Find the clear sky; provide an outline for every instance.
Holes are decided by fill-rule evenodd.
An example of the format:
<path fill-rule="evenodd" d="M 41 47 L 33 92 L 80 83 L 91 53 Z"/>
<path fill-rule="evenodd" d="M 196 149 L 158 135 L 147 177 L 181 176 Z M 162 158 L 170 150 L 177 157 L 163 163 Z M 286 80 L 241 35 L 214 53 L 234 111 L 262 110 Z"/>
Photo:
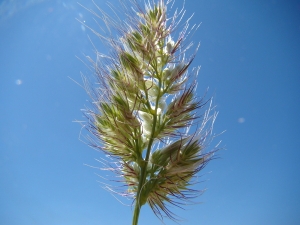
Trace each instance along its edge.
<path fill-rule="evenodd" d="M 207 191 L 197 201 L 202 203 L 174 210 L 183 220 L 182 224 L 229 225 L 300 225 L 300 140 L 299 105 L 300 65 L 300 2 L 279 0 L 266 1 L 256 0 L 249 1 L 231 0 L 186 0 L 186 18 L 194 13 L 191 23 L 202 23 L 199 29 L 192 38 L 192 42 L 202 42 L 193 66 L 201 65 L 198 90 L 200 95 L 209 87 L 208 96 L 213 96 L 219 113 L 215 126 L 215 133 L 226 132 L 216 139 L 224 149 L 218 152 L 219 159 L 212 161 L 201 173 L 204 182 L 196 186 Z M 89 98 L 83 89 L 69 78 L 81 83 L 80 71 L 88 76 L 92 74 L 76 56 L 83 59 L 85 54 L 94 57 L 93 48 L 88 38 L 89 34 L 100 51 L 105 53 L 109 50 L 74 18 L 78 18 L 96 28 L 92 15 L 77 4 L 77 0 L 25 1 L 18 0 L 12 1 L 5 0 L 0 3 L 0 177 L 0 225 L 103 225 L 131 224 L 132 208 L 121 204 L 111 195 L 100 187 L 102 180 L 96 173 L 104 177 L 108 175 L 83 164 L 99 166 L 95 159 L 103 156 L 78 139 L 82 127 L 74 120 L 84 120 L 81 109 L 88 105 Z M 161 224 L 148 208 L 144 207 L 141 212 L 140 225 Z M 91 0 L 78 0 L 89 8 L 94 7 Z M 100 7 L 107 9 L 103 0 L 95 0 Z M 181 1 L 177 0 L 174 7 L 181 7 Z M 167 219 L 164 224 L 176 224 Z"/>

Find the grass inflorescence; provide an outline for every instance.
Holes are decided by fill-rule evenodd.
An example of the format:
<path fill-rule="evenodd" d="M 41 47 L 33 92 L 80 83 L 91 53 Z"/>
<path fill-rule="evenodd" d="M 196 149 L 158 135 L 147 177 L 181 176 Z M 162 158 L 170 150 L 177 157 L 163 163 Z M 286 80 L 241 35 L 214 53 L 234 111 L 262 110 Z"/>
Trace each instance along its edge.
<path fill-rule="evenodd" d="M 187 58 L 187 51 L 193 47 L 192 43 L 185 44 L 187 35 L 198 26 L 189 27 L 189 20 L 182 22 L 184 10 L 175 10 L 173 16 L 168 16 L 167 9 L 171 5 L 171 1 L 158 0 L 157 2 L 146 3 L 144 8 L 134 1 L 131 2 L 133 7 L 129 9 L 124 3 L 123 8 L 127 9 L 126 20 L 122 22 L 112 18 L 99 8 L 100 14 L 90 11 L 99 18 L 103 20 L 109 29 L 114 28 L 117 33 L 116 37 L 106 36 L 90 29 L 110 46 L 112 51 L 110 55 L 104 55 L 96 51 L 97 59 L 93 60 L 89 57 L 97 79 L 97 84 L 92 86 L 86 85 L 86 89 L 93 99 L 93 108 L 85 111 L 88 122 L 88 129 L 94 138 L 92 143 L 93 147 L 101 150 L 116 163 L 105 163 L 106 169 L 115 172 L 119 178 L 126 186 L 126 190 L 120 194 L 128 197 L 132 197 L 134 201 L 133 225 L 137 224 L 141 207 L 147 203 L 159 218 L 166 216 L 176 221 L 176 217 L 167 206 L 172 205 L 179 206 L 190 202 L 191 198 L 197 197 L 202 191 L 192 189 L 191 185 L 195 183 L 195 177 L 213 157 L 214 151 L 204 151 L 211 139 L 212 127 L 217 114 L 212 111 L 211 101 L 198 96 L 196 92 L 198 68 L 190 69 L 191 64 L 200 45 L 195 46 L 195 53 Z M 178 36 L 175 40 L 173 35 L 176 31 Z"/>

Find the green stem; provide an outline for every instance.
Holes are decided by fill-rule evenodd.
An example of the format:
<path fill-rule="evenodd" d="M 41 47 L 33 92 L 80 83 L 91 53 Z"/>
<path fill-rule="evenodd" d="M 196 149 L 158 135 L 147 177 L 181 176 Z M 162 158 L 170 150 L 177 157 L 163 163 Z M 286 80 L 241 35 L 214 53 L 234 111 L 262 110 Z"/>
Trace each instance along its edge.
<path fill-rule="evenodd" d="M 138 225 L 138 221 L 140 210 L 142 206 L 145 203 L 141 203 L 140 200 L 142 189 L 145 184 L 147 173 L 147 167 L 150 155 L 151 149 L 154 139 L 155 128 L 157 119 L 157 117 L 155 114 L 153 121 L 153 126 L 150 140 L 148 145 L 146 157 L 144 161 L 144 165 L 141 168 L 141 174 L 139 182 L 138 190 L 137 191 L 136 200 L 133 218 L 133 221 L 132 225 Z M 157 106 L 155 111 L 156 112 L 157 110 Z"/>
<path fill-rule="evenodd" d="M 138 225 L 138 222 L 141 205 L 140 207 L 139 204 L 136 203 L 134 212 L 132 225 Z"/>
<path fill-rule="evenodd" d="M 151 150 L 153 142 L 154 142 L 155 129 L 157 121 L 157 114 L 158 104 L 160 96 L 160 92 L 159 92 L 156 100 L 155 111 L 154 115 L 153 116 L 153 125 L 150 138 L 149 141 L 146 154 L 146 159 L 145 157 L 144 163 L 141 167 L 141 175 L 139 181 L 138 189 L 137 191 L 135 207 L 133 216 L 133 220 L 132 225 L 138 225 L 138 222 L 141 206 L 146 203 L 144 202 L 140 202 L 142 192 L 142 188 L 144 187 L 147 175 L 147 167 L 149 160 Z M 161 82 L 159 80 L 159 86 L 161 86 Z"/>

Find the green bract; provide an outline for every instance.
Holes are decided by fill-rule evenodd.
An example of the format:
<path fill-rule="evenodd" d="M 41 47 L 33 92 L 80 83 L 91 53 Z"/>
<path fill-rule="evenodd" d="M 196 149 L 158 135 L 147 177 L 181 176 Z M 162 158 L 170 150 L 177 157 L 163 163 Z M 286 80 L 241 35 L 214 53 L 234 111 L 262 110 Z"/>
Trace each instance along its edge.
<path fill-rule="evenodd" d="M 122 195 L 133 197 L 135 205 L 133 220 L 133 225 L 138 223 L 140 208 L 147 202 L 159 218 L 165 215 L 172 219 L 176 218 L 167 207 L 169 203 L 175 205 L 188 202 L 191 197 L 195 197 L 202 192 L 190 189 L 195 176 L 207 163 L 212 158 L 213 152 L 203 152 L 207 138 L 211 135 L 212 126 L 206 128 L 206 124 L 210 121 L 211 126 L 217 114 L 210 115 L 211 105 L 201 118 L 198 111 L 205 105 L 202 98 L 195 96 L 196 83 L 198 70 L 188 71 L 194 57 L 186 58 L 187 49 L 182 46 L 188 29 L 188 22 L 184 23 L 182 32 L 178 33 L 177 41 L 172 35 L 181 20 L 184 10 L 180 13 L 174 12 L 174 17 L 167 17 L 167 4 L 162 0 L 153 5 L 148 4 L 144 11 L 136 4 L 136 9 L 133 16 L 129 16 L 125 22 L 115 27 L 122 35 L 118 38 L 113 39 L 105 38 L 94 31 L 98 36 L 107 41 L 111 46 L 113 51 L 112 56 L 108 57 L 98 54 L 97 61 L 93 62 L 99 86 L 87 89 L 89 93 L 94 93 L 93 100 L 95 110 L 90 110 L 86 114 L 89 119 L 89 129 L 98 143 L 95 147 L 99 148 L 118 161 L 118 166 L 112 166 L 111 170 L 116 172 L 123 180 L 128 187 Z M 109 17 L 103 12 L 103 19 L 106 23 Z M 117 23 L 110 18 L 110 22 L 113 27 Z"/>

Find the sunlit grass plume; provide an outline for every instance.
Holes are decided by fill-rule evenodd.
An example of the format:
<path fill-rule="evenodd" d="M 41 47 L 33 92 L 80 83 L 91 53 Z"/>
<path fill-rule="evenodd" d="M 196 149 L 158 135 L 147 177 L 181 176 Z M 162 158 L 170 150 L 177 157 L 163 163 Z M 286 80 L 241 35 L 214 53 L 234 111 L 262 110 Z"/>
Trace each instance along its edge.
<path fill-rule="evenodd" d="M 204 151 L 212 137 L 212 127 L 217 114 L 212 110 L 211 101 L 198 96 L 196 90 L 199 67 L 190 69 L 191 65 L 199 46 L 192 43 L 185 43 L 190 31 L 196 30 L 198 26 L 189 27 L 189 19 L 185 22 L 181 21 L 186 11 L 172 9 L 173 14 L 169 16 L 168 11 L 174 2 L 170 1 L 144 2 L 145 7 L 133 0 L 127 4 L 120 2 L 127 19 L 113 19 L 117 14 L 110 16 L 98 7 L 99 12 L 89 11 L 102 20 L 107 28 L 107 32 L 103 34 L 90 28 L 98 37 L 110 46 L 110 53 L 106 56 L 97 51 L 95 61 L 88 57 L 94 70 L 97 80 L 96 84 L 86 85 L 86 89 L 92 98 L 93 107 L 85 112 L 88 122 L 88 131 L 92 134 L 91 145 L 105 153 L 109 160 L 105 161 L 103 169 L 115 172 L 119 181 L 126 185 L 122 192 L 118 188 L 113 192 L 133 199 L 133 225 L 137 224 L 142 205 L 148 204 L 156 215 L 162 219 L 166 216 L 176 221 L 177 217 L 170 209 L 171 205 L 180 206 L 191 202 L 191 198 L 196 197 L 203 192 L 190 187 L 197 181 L 197 175 L 212 158 L 215 150 L 209 151 Z M 107 189 L 114 191 L 111 186 L 107 185 Z M 188 55 L 193 49 L 192 54 Z"/>

